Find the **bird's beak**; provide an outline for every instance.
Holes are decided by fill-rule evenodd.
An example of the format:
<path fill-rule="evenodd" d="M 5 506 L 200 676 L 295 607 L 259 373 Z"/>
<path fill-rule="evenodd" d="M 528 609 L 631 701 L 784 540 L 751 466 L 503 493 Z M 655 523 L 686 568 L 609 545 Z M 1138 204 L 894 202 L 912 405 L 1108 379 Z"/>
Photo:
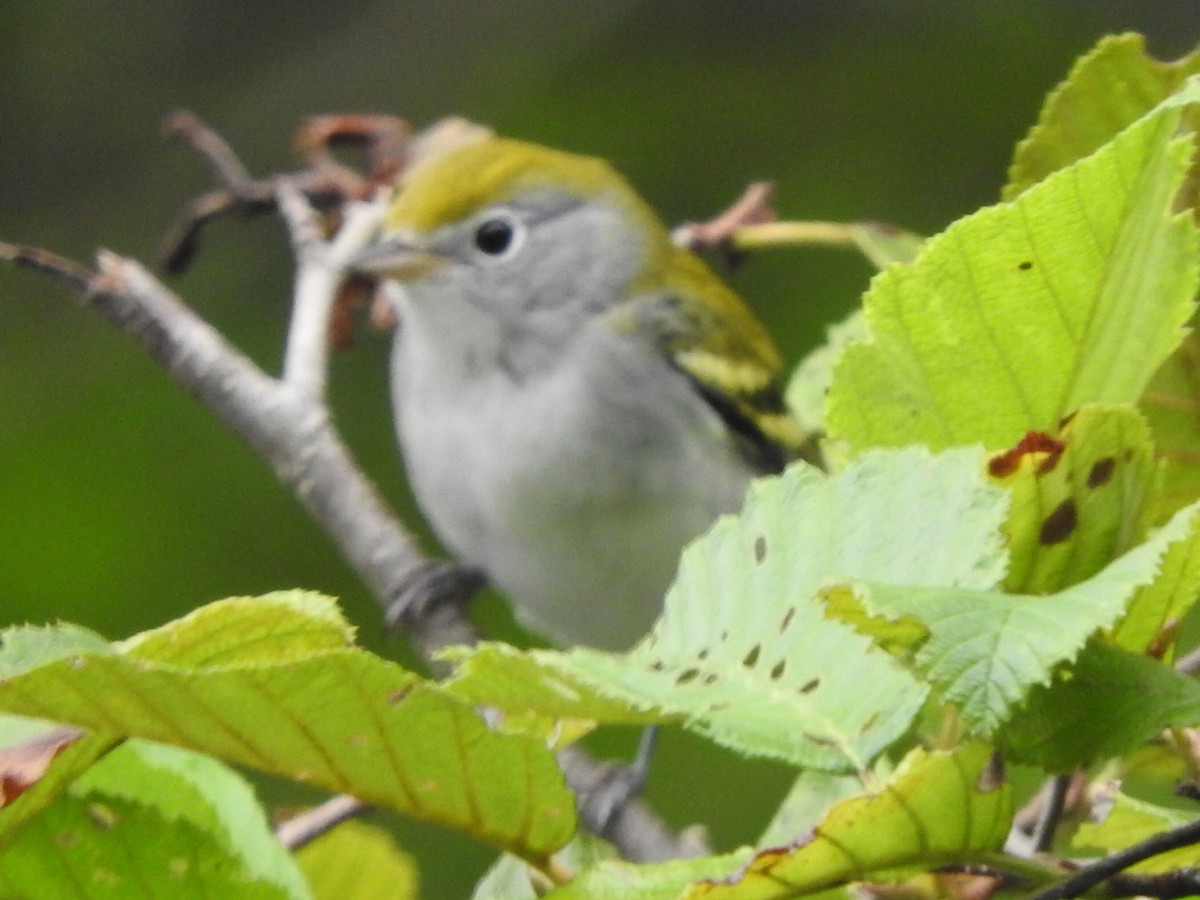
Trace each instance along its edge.
<path fill-rule="evenodd" d="M 425 249 L 420 240 L 410 236 L 393 234 L 384 237 L 350 256 L 346 263 L 346 270 L 375 278 L 384 278 L 406 281 L 422 277 L 445 263 L 445 257 Z"/>

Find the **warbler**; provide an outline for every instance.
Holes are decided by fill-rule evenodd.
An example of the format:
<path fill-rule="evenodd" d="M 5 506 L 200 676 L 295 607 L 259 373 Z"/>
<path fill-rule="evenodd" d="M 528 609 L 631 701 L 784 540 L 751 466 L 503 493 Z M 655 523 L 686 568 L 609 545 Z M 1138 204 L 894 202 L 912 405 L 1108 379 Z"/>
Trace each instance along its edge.
<path fill-rule="evenodd" d="M 683 548 L 723 513 L 738 510 L 751 478 L 778 471 L 800 451 L 805 436 L 783 404 L 780 355 L 760 321 L 696 254 L 673 244 L 669 231 L 630 185 L 604 161 L 481 132 L 412 166 L 398 186 L 377 236 L 353 261 L 354 269 L 397 283 L 392 295 L 398 321 L 391 364 L 391 396 L 404 465 L 417 502 L 434 531 L 458 560 L 477 567 L 512 600 L 519 621 L 557 642 L 624 650 L 651 629 Z"/>

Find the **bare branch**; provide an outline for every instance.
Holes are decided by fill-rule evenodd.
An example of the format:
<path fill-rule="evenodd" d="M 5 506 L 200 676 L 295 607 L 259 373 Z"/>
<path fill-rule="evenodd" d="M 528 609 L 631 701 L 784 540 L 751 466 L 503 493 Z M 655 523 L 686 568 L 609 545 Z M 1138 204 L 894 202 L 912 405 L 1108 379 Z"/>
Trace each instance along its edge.
<path fill-rule="evenodd" d="M 366 804 L 354 797 L 347 795 L 337 795 L 317 806 L 313 807 L 286 820 L 276 827 L 275 833 L 277 838 L 284 847 L 294 851 L 318 838 L 343 822 L 360 815 L 370 809 Z"/>
<path fill-rule="evenodd" d="M 1177 828 L 1161 833 L 1101 859 L 1080 869 L 1070 876 L 1041 891 L 1028 895 L 1027 900 L 1063 900 L 1081 895 L 1095 886 L 1139 862 L 1172 850 L 1200 842 L 1200 818 Z"/>

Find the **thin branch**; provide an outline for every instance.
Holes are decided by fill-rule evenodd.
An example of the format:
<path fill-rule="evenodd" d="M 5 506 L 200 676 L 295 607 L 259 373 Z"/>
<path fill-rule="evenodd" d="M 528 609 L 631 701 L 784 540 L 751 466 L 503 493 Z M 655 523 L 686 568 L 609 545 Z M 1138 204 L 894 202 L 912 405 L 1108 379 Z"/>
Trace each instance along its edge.
<path fill-rule="evenodd" d="M 1028 895 L 1026 900 L 1063 900 L 1079 896 L 1109 878 L 1142 861 L 1177 848 L 1200 843 L 1200 818 L 1180 827 L 1155 835 L 1141 842 L 1107 856 L 1080 869 L 1075 873 L 1043 890 Z"/>
<path fill-rule="evenodd" d="M 1031 839 L 1033 852 L 1044 853 L 1051 850 L 1058 825 L 1066 806 L 1067 796 L 1071 786 L 1071 775 L 1060 775 L 1050 779 L 1044 791 L 1045 796 L 1043 805 L 1033 830 Z"/>
<path fill-rule="evenodd" d="M 329 420 L 327 411 L 304 392 L 269 377 L 136 262 L 102 251 L 95 273 L 73 262 L 30 247 L 1 244 L 0 257 L 51 275 L 81 293 L 87 305 L 137 342 L 263 458 L 327 534 L 384 607 L 393 622 L 406 622 L 411 613 L 451 601 L 465 602 L 467 591 L 450 591 L 449 564 L 424 558 L 415 539 L 402 528 L 356 465 Z M 464 589 L 478 586 L 478 577 L 453 583 Z M 438 589 L 430 595 L 425 589 L 430 583 Z"/>
<path fill-rule="evenodd" d="M 289 818 L 277 826 L 275 832 L 277 838 L 284 847 L 294 851 L 318 838 L 343 822 L 363 814 L 370 809 L 366 804 L 350 795 L 337 795 L 316 806 Z"/>
<path fill-rule="evenodd" d="M 1173 667 L 1179 672 L 1186 675 L 1194 675 L 1200 672 L 1200 647 L 1197 647 L 1176 661 Z"/>

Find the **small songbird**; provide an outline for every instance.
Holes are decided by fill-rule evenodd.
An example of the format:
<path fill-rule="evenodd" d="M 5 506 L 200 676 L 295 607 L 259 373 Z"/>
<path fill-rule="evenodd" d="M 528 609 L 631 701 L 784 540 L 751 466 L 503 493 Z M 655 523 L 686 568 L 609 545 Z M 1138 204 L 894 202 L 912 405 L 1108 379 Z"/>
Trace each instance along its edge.
<path fill-rule="evenodd" d="M 399 283 L 393 294 L 398 321 L 392 361 L 392 398 L 402 455 L 416 499 L 433 529 L 460 561 L 477 567 L 510 598 L 521 622 L 558 642 L 624 650 L 650 630 L 683 549 L 722 513 L 738 510 L 753 476 L 776 472 L 797 455 L 805 436 L 784 405 L 779 379 L 782 361 L 766 330 L 742 302 L 696 255 L 673 244 L 668 230 L 627 182 L 604 161 L 485 134 L 422 161 L 399 184 L 377 238 L 353 262 L 354 269 Z"/>

